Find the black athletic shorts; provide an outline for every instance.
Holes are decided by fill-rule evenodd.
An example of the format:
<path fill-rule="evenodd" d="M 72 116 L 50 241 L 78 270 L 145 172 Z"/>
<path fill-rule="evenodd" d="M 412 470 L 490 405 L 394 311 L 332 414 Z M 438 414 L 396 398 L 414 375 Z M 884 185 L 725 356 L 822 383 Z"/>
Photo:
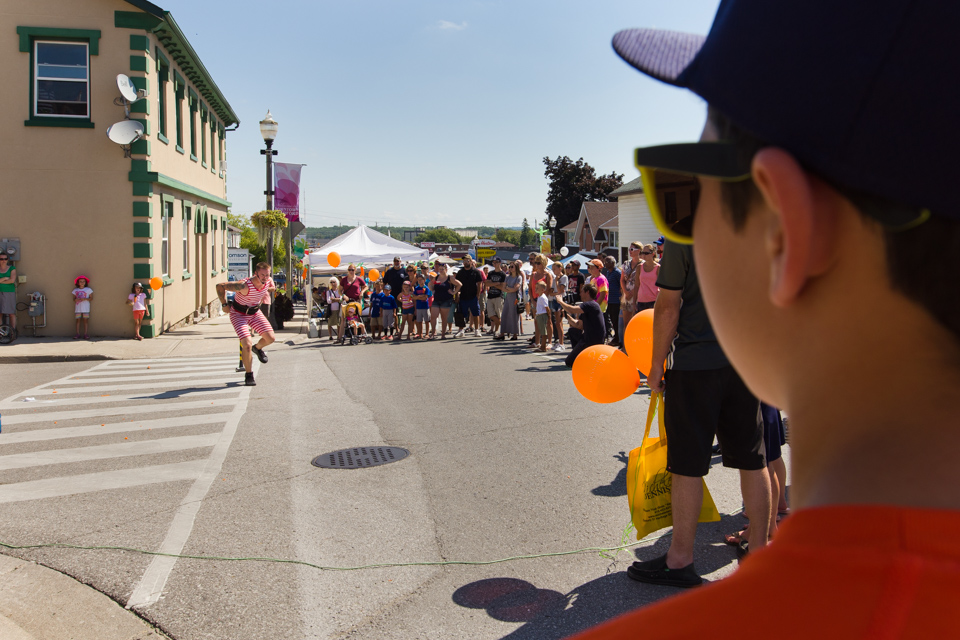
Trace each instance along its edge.
<path fill-rule="evenodd" d="M 720 369 L 704 370 L 668 370 L 665 375 L 665 409 L 664 418 L 667 435 L 667 470 L 673 473 L 693 477 L 704 477 L 709 471 L 714 436 L 718 439 L 722 450 L 723 466 L 744 470 L 760 470 L 766 466 L 762 419 L 760 413 L 760 402 L 747 388 L 739 376 L 730 365 Z"/>

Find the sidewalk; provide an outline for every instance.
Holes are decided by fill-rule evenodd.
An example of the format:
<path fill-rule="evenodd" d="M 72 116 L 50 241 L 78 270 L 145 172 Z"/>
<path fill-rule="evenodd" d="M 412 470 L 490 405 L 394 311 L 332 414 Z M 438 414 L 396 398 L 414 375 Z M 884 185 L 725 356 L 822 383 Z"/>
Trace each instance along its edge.
<path fill-rule="evenodd" d="M 10 640 L 164 640 L 168 637 L 105 595 L 57 571 L 32 562 L 0 554 L 0 639 Z M 238 354 L 238 341 L 228 317 L 225 315 L 163 334 L 157 338 L 138 341 L 131 339 L 95 338 L 88 341 L 65 338 L 18 338 L 14 343 L 0 346 L 0 364 L 219 355 Z M 296 306 L 294 318 L 276 333 L 277 345 L 295 345 L 307 339 L 308 318 L 306 308 Z"/>
<path fill-rule="evenodd" d="M 155 338 L 142 340 L 94 337 L 89 340 L 76 340 L 66 337 L 28 337 L 26 329 L 12 344 L 0 345 L 0 364 L 148 358 L 220 355 L 238 353 L 238 341 L 227 314 L 161 334 Z M 293 320 L 284 323 L 284 329 L 276 332 L 277 346 L 284 344 L 292 345 L 307 339 L 307 311 L 304 307 L 296 306 Z"/>

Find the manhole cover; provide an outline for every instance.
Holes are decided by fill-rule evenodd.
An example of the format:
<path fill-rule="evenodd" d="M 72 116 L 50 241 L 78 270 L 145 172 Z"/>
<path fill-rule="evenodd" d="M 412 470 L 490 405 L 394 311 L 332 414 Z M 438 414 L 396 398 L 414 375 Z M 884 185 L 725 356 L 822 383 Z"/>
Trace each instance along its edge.
<path fill-rule="evenodd" d="M 359 447 L 343 449 L 323 454 L 313 459 L 312 464 L 321 468 L 344 469 L 351 469 L 364 468 L 382 465 L 401 460 L 409 455 L 409 451 L 400 447 L 378 446 L 371 447 Z"/>

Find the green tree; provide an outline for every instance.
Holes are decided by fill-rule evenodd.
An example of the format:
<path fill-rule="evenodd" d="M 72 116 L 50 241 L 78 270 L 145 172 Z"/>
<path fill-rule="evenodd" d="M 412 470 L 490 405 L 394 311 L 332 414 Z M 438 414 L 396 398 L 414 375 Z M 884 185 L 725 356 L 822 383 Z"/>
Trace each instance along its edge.
<path fill-rule="evenodd" d="M 520 232 L 516 230 L 512 229 L 498 228 L 492 237 L 499 242 L 507 242 L 515 245 L 520 246 Z"/>
<path fill-rule="evenodd" d="M 577 220 L 584 201 L 606 202 L 616 200 L 608 195 L 623 184 L 623 174 L 610 173 L 606 175 L 596 176 L 596 170 L 581 158 L 574 162 L 568 156 L 558 157 L 554 160 L 544 156 L 545 176 L 550 183 L 547 197 L 546 218 L 555 217 L 557 221 L 557 230 Z M 557 236 L 559 240 L 561 235 L 558 230 Z"/>
<path fill-rule="evenodd" d="M 250 252 L 254 265 L 260 262 L 267 262 L 267 253 L 266 248 L 259 243 L 257 232 L 248 217 L 232 213 L 228 213 L 228 224 L 241 230 L 240 248 L 246 249 Z M 285 263 L 286 257 L 286 248 L 284 243 L 280 243 L 282 244 L 274 249 L 274 260 L 276 264 Z"/>
<path fill-rule="evenodd" d="M 434 228 L 426 231 L 418 235 L 414 240 L 416 243 L 425 242 L 432 242 L 446 244 L 465 244 L 467 241 L 452 230 L 447 228 Z"/>
<path fill-rule="evenodd" d="M 522 248 L 532 244 L 534 244 L 534 238 L 536 237 L 529 224 L 527 218 L 523 219 L 521 230 L 518 235 L 518 246 Z"/>

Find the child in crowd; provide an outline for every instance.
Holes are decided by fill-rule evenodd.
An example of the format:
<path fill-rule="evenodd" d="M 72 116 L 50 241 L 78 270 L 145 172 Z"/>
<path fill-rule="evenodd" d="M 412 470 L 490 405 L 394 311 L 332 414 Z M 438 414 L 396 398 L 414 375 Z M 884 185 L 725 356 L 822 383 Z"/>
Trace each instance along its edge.
<path fill-rule="evenodd" d="M 128 295 L 128 300 L 127 304 L 133 307 L 133 315 L 135 327 L 135 334 L 134 339 L 138 340 L 142 340 L 142 336 L 140 335 L 140 331 L 142 320 L 145 315 L 146 307 L 145 305 L 146 295 L 143 291 L 143 285 L 138 282 L 132 286 L 131 294 Z"/>
<path fill-rule="evenodd" d="M 549 306 L 549 302 L 546 295 L 547 285 L 544 280 L 539 280 L 536 286 L 536 299 L 535 320 L 536 334 L 538 338 L 538 345 L 537 352 L 546 352 L 548 326 L 550 321 Z"/>
<path fill-rule="evenodd" d="M 89 286 L 89 279 L 84 275 L 80 275 L 75 280 L 75 287 L 72 293 L 75 303 L 76 333 L 73 339 L 81 339 L 80 327 L 82 319 L 83 329 L 83 339 L 89 339 L 88 330 L 88 322 L 90 310 L 90 300 L 92 299 L 93 291 Z"/>
<path fill-rule="evenodd" d="M 427 334 L 423 328 L 429 329 L 430 313 L 430 307 L 429 292 L 425 284 L 425 278 L 422 272 L 416 276 L 416 285 L 413 291 L 413 298 L 415 302 L 415 312 L 416 336 L 427 340 Z"/>
<path fill-rule="evenodd" d="M 367 333 L 359 312 L 359 303 L 351 302 L 345 308 L 345 317 L 346 327 L 351 337 L 351 343 L 354 343 L 360 339 L 367 337 Z"/>
<path fill-rule="evenodd" d="M 383 286 L 383 296 L 381 300 L 381 321 L 383 329 L 383 334 L 382 339 L 385 340 L 394 333 L 395 321 L 395 315 L 397 307 L 397 299 L 391 294 L 392 286 L 388 284 Z"/>
<path fill-rule="evenodd" d="M 384 295 L 383 290 L 383 286 L 381 281 L 374 282 L 374 292 L 370 297 L 370 319 L 371 331 L 373 339 L 379 339 L 379 335 L 381 331 L 382 323 L 381 312 L 382 314 L 382 304 Z"/>
<path fill-rule="evenodd" d="M 402 291 L 398 297 L 398 303 L 401 309 L 401 324 L 395 340 L 401 340 L 405 327 L 407 330 L 408 340 L 412 340 L 413 327 L 415 315 L 415 303 L 412 292 L 412 287 L 410 281 L 405 281 L 402 287 Z"/>

